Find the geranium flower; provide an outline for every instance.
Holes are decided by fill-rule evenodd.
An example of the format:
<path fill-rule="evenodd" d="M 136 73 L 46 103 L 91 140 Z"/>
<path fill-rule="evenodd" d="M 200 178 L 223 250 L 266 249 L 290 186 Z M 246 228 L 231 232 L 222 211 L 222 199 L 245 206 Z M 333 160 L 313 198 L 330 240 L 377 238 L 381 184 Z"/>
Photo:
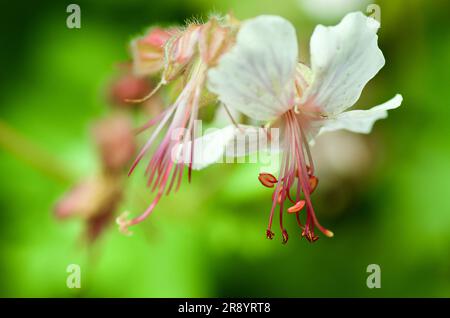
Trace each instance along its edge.
<path fill-rule="evenodd" d="M 334 234 L 320 225 L 313 207 L 311 196 L 318 183 L 308 145 L 322 132 L 343 129 L 359 133 L 369 133 L 375 121 L 387 117 L 387 110 L 397 108 L 403 100 L 399 94 L 385 103 L 367 110 L 346 111 L 358 100 L 364 86 L 386 63 L 377 43 L 379 23 L 358 12 L 348 14 L 338 25 L 331 27 L 317 26 L 310 41 L 311 67 L 298 63 L 298 49 L 295 29 L 289 22 L 279 16 L 260 16 L 242 23 L 234 47 L 221 57 L 217 66 L 208 72 L 208 90 L 217 94 L 221 102 L 251 118 L 268 123 L 265 128 L 278 128 L 280 132 L 280 148 L 283 152 L 278 178 L 266 172 L 257 176 L 263 185 L 274 188 L 271 211 L 266 235 L 270 240 L 274 235 L 272 229 L 273 217 L 278 206 L 280 226 L 284 243 L 288 241 L 288 234 L 282 223 L 287 199 L 291 205 L 286 211 L 296 215 L 303 236 L 312 243 L 318 239 L 315 227 L 330 238 Z M 243 126 L 234 129 L 230 126 L 212 135 L 201 137 L 195 143 L 197 148 L 194 166 L 202 168 L 212 163 L 219 158 L 238 136 L 255 133 L 255 129 Z M 300 221 L 299 212 L 306 209 L 306 220 L 304 224 Z"/>
<path fill-rule="evenodd" d="M 152 212 L 164 193 L 169 193 L 174 189 L 179 189 L 184 169 L 184 164 L 173 160 L 172 153 L 179 144 L 185 144 L 195 138 L 195 125 L 201 103 L 200 102 L 205 90 L 206 76 L 209 68 L 216 65 L 218 58 L 227 51 L 234 41 L 235 31 L 238 24 L 231 16 L 223 18 L 212 17 L 206 24 L 191 23 L 186 29 L 177 32 L 164 42 L 163 70 L 160 83 L 153 92 L 139 102 L 148 98 L 162 86 L 179 79 L 182 81 L 183 87 L 174 103 L 159 115 L 147 122 L 139 131 L 143 131 L 151 127 L 155 126 L 153 133 L 140 152 L 130 170 L 130 175 L 160 134 L 162 139 L 154 152 L 146 170 L 148 177 L 148 185 L 156 194 L 152 202 L 145 212 L 132 220 L 128 220 L 125 214 L 116 219 L 122 232 L 129 233 L 128 227 L 141 222 Z M 194 152 L 189 150 L 185 147 L 182 153 L 183 157 L 188 157 L 192 160 Z M 189 178 L 190 180 L 192 166 L 189 165 Z"/>

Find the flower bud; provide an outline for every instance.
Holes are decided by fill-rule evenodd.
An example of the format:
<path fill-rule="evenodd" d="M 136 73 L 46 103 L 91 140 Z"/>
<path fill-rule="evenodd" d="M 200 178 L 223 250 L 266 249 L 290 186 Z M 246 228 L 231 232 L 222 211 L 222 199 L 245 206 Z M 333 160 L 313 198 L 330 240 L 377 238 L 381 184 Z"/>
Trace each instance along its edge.
<path fill-rule="evenodd" d="M 212 18 L 209 22 L 202 26 L 199 41 L 199 48 L 201 57 L 204 62 L 209 65 L 215 65 L 220 57 L 231 45 L 232 41 L 230 39 L 231 29 L 228 27 L 224 27 L 220 25 L 216 18 Z"/>
<path fill-rule="evenodd" d="M 93 129 L 94 138 L 99 149 L 103 165 L 106 171 L 110 173 L 114 173 L 122 170 L 128 163 L 134 155 L 135 151 L 135 139 L 130 120 L 125 115 L 117 115 L 98 122 Z"/>
<path fill-rule="evenodd" d="M 145 35 L 136 39 L 131 42 L 131 49 L 133 61 L 133 74 L 140 76 L 151 75 L 160 71 L 164 65 L 164 46 L 171 36 L 171 31 L 158 28 L 153 28 Z"/>
<path fill-rule="evenodd" d="M 148 94 L 152 89 L 151 85 L 147 79 L 130 74 L 123 74 L 112 83 L 109 90 L 110 99 L 112 103 L 118 106 L 126 107 L 130 107 L 137 104 L 134 104 L 127 101 L 134 100 L 142 98 Z"/>
<path fill-rule="evenodd" d="M 167 42 L 166 49 L 166 55 L 165 68 L 163 76 L 163 81 L 168 82 L 177 77 L 191 60 L 197 48 L 198 41 L 201 28 L 201 25 L 192 24 L 186 29 L 173 37 Z"/>

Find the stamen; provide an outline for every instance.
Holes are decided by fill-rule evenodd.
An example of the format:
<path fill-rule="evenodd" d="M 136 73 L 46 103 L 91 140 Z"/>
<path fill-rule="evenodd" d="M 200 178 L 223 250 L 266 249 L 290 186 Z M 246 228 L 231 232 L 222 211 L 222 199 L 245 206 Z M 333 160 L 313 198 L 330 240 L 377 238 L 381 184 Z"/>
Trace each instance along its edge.
<path fill-rule="evenodd" d="M 158 123 L 159 123 L 164 119 L 167 114 L 167 113 L 171 112 L 175 109 L 177 105 L 175 104 L 172 105 L 172 106 L 167 109 L 163 111 L 159 114 L 152 118 L 146 123 L 140 127 L 135 129 L 134 128 L 134 133 L 137 134 L 139 134 L 144 131 Z"/>
<path fill-rule="evenodd" d="M 287 209 L 288 212 L 291 213 L 296 213 L 302 210 L 304 207 L 306 203 L 305 200 L 299 200 L 295 205 Z"/>
<path fill-rule="evenodd" d="M 301 126 L 301 123 L 294 111 L 288 111 L 283 117 L 284 124 L 285 148 L 280 169 L 280 174 L 278 178 L 268 173 L 261 173 L 258 178 L 263 185 L 270 188 L 274 188 L 272 199 L 272 206 L 269 221 L 269 225 L 265 235 L 271 240 L 274 234 L 271 230 L 272 222 L 276 206 L 279 205 L 279 218 L 283 244 L 288 242 L 288 235 L 286 230 L 283 225 L 284 202 L 288 199 L 293 203 L 293 206 L 287 208 L 287 212 L 296 215 L 297 223 L 302 230 L 301 235 L 307 239 L 311 243 L 317 241 L 318 237 L 314 232 L 315 226 L 328 237 L 332 237 L 333 233 L 320 225 L 315 215 L 311 200 L 311 195 L 317 187 L 318 183 L 318 179 L 314 174 L 314 167 L 309 147 Z M 304 226 L 300 220 L 299 212 L 306 208 L 306 221 Z M 293 187 L 295 195 L 294 200 L 291 196 L 291 191 Z"/>
<path fill-rule="evenodd" d="M 313 175 L 312 174 L 309 178 L 310 193 L 312 194 L 316 188 L 318 184 L 318 180 L 319 181 L 317 177 Z"/>
<path fill-rule="evenodd" d="M 192 71 L 188 82 L 185 86 L 175 102 L 167 111 L 151 136 L 137 157 L 130 170 L 130 175 L 162 130 L 171 118 L 171 122 L 168 126 L 163 139 L 153 155 L 146 169 L 146 174 L 149 174 L 147 186 L 151 187 L 152 192 L 157 190 L 157 194 L 150 205 L 144 213 L 131 220 L 126 220 L 125 215 L 117 220 L 121 230 L 126 233 L 128 232 L 128 227 L 140 223 L 152 213 L 164 193 L 168 194 L 177 180 L 176 190 L 180 186 L 183 168 L 184 164 L 183 160 L 188 156 L 190 160 L 189 165 L 189 170 L 192 170 L 193 153 L 193 149 L 187 149 L 188 142 L 195 138 L 195 120 L 197 117 L 201 90 L 204 82 L 207 67 L 199 62 Z M 181 144 L 184 145 L 182 153 L 182 160 L 178 162 L 172 158 L 173 149 Z"/>
<path fill-rule="evenodd" d="M 276 177 L 269 173 L 260 173 L 258 177 L 258 178 L 262 185 L 269 188 L 273 188 L 276 183 L 278 182 Z"/>
<path fill-rule="evenodd" d="M 284 200 L 283 195 L 285 190 L 284 189 L 282 185 L 277 192 L 276 190 L 274 194 L 275 196 L 276 194 L 277 199 L 278 200 L 276 200 L 278 204 L 280 204 L 285 201 Z"/>

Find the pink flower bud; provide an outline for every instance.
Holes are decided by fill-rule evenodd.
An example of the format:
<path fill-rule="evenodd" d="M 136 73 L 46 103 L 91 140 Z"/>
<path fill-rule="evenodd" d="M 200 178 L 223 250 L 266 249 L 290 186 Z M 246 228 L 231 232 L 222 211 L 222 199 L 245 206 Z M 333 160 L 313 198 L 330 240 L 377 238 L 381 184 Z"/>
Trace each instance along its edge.
<path fill-rule="evenodd" d="M 128 163 L 134 155 L 135 151 L 135 139 L 130 120 L 125 115 L 116 115 L 118 116 L 108 118 L 96 124 L 93 130 L 94 138 L 99 149 L 104 168 L 107 172 L 114 173 L 123 169 Z"/>
<path fill-rule="evenodd" d="M 199 36 L 200 36 L 201 27 L 200 25 L 192 24 L 185 30 L 174 36 L 167 44 L 167 60 L 163 76 L 163 80 L 170 81 L 177 77 L 192 59 L 197 48 Z"/>
<path fill-rule="evenodd" d="M 55 207 L 55 213 L 57 217 L 62 219 L 77 215 L 85 217 L 92 215 L 95 209 L 93 204 L 94 197 L 97 193 L 97 183 L 93 180 L 89 180 L 81 183 L 74 187 L 72 190 L 65 194 L 63 198 L 59 200 Z"/>
<path fill-rule="evenodd" d="M 63 196 L 56 205 L 54 209 L 55 215 L 60 219 L 75 217 L 81 218 L 85 223 L 86 228 L 85 235 L 89 242 L 93 241 L 99 236 L 106 226 L 112 219 L 118 204 L 122 197 L 123 186 L 121 176 L 116 175 L 104 176 L 100 175 L 87 180 L 84 180 Z"/>
<path fill-rule="evenodd" d="M 142 98 L 148 94 L 152 89 L 152 87 L 147 79 L 139 77 L 129 74 L 124 74 L 118 78 L 111 84 L 109 93 L 111 102 L 118 106 L 125 107 L 131 107 L 139 104 L 134 104 L 127 101 Z"/>
<path fill-rule="evenodd" d="M 219 23 L 216 18 L 212 18 L 209 22 L 202 26 L 199 42 L 199 48 L 201 57 L 204 62 L 209 65 L 215 65 L 222 54 L 226 52 L 233 42 L 230 40 L 231 28 L 222 26 Z"/>
<path fill-rule="evenodd" d="M 171 31 L 158 28 L 153 28 L 144 36 L 136 39 L 131 42 L 131 49 L 133 60 L 133 71 L 135 75 L 142 76 L 155 74 L 161 70 L 164 66 L 164 46 L 171 36 Z"/>

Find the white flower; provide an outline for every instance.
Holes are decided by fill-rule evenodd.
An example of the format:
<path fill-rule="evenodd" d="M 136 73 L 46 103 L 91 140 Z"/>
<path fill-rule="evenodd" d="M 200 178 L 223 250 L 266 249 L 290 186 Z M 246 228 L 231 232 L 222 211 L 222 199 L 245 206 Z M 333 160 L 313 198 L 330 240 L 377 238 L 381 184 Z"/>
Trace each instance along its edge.
<path fill-rule="evenodd" d="M 329 237 L 333 233 L 321 227 L 316 218 L 311 203 L 310 195 L 317 184 L 308 144 L 321 132 L 344 129 L 360 133 L 369 133 L 375 121 L 387 117 L 387 110 L 397 108 L 402 103 L 402 97 L 398 95 L 386 102 L 368 110 L 358 110 L 346 111 L 358 100 L 365 85 L 386 64 L 383 55 L 377 44 L 379 23 L 359 12 L 347 14 L 338 25 L 331 27 L 317 26 L 312 36 L 310 44 L 311 58 L 311 68 L 298 63 L 298 49 L 295 28 L 285 19 L 275 16 L 260 16 L 244 22 L 238 33 L 235 46 L 219 60 L 218 66 L 208 71 L 208 89 L 219 96 L 220 101 L 229 107 L 254 119 L 271 123 L 271 127 L 280 127 L 281 145 L 284 152 L 278 180 L 274 184 L 273 176 L 261 175 L 260 179 L 264 185 L 276 185 L 267 235 L 270 239 L 273 235 L 271 228 L 275 208 L 278 204 L 280 208 L 280 223 L 283 236 L 283 241 L 287 241 L 287 233 L 282 224 L 283 204 L 286 199 L 290 199 L 294 205 L 287 211 L 296 213 L 299 223 L 303 230 L 302 235 L 312 242 L 318 238 L 314 233 L 314 225 Z M 227 127 L 222 130 L 223 134 L 216 132 L 215 136 L 220 142 L 210 136 L 203 137 L 204 148 L 209 153 L 214 152 L 215 156 L 202 155 L 203 149 L 197 147 L 194 165 L 202 168 L 214 162 L 219 155 L 225 152 L 224 145 L 232 143 L 233 135 L 229 133 L 231 128 Z M 306 224 L 302 225 L 297 214 L 304 205 L 307 209 Z M 234 132 L 240 135 L 245 133 L 247 129 L 235 127 Z"/>

